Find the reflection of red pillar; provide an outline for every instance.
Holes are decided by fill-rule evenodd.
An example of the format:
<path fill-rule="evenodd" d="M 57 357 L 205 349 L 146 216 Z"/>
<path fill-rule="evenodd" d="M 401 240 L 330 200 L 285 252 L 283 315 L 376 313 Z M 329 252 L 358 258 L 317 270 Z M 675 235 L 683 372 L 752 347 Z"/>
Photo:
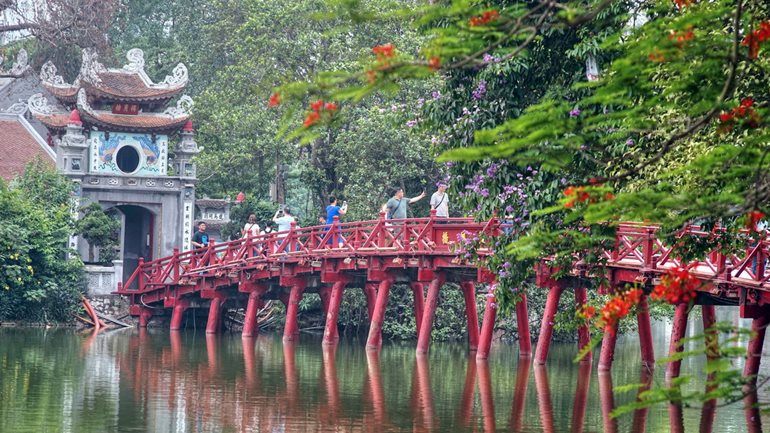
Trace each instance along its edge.
<path fill-rule="evenodd" d="M 171 331 L 169 335 L 170 335 L 170 344 L 172 361 L 176 364 L 180 362 L 181 358 L 182 348 L 181 333 L 178 331 Z"/>
<path fill-rule="evenodd" d="M 610 415 L 614 408 L 614 400 L 612 380 L 610 373 L 607 371 L 600 371 L 598 375 L 599 391 L 601 410 L 603 422 L 603 431 L 606 433 L 617 433 L 618 429 L 617 420 Z"/>
<path fill-rule="evenodd" d="M 366 298 L 367 305 L 367 309 L 368 317 L 371 323 L 376 302 L 377 294 L 377 287 L 376 283 L 364 283 L 364 294 Z"/>
<path fill-rule="evenodd" d="M 425 302 L 425 307 L 420 324 L 420 331 L 418 336 L 416 354 L 423 354 L 427 353 L 429 349 L 433 323 L 437 307 L 440 290 L 445 280 L 443 273 L 439 273 L 431 282 L 429 287 L 427 296 Z"/>
<path fill-rule="evenodd" d="M 668 407 L 670 426 L 670 433 L 685 433 L 683 417 L 683 410 L 681 404 L 669 404 Z"/>
<path fill-rule="evenodd" d="M 517 329 L 519 337 L 519 356 L 527 357 L 531 356 L 531 339 L 529 325 L 528 309 L 526 293 L 522 292 L 521 295 L 521 299 L 515 306 L 516 311 Z"/>
<path fill-rule="evenodd" d="M 545 433 L 551 433 L 555 432 L 553 414 L 553 409 L 546 367 L 536 364 L 534 370 L 534 374 L 538 403 L 538 407 L 540 415 L 542 431 Z"/>
<path fill-rule="evenodd" d="M 333 425 L 336 425 L 340 404 L 340 399 L 335 358 L 336 350 L 336 346 L 323 346 L 322 353 L 324 382 L 329 412 L 330 420 Z"/>
<path fill-rule="evenodd" d="M 467 322 L 467 326 L 469 349 L 472 352 L 477 350 L 479 339 L 479 327 L 476 302 L 475 284 L 471 281 L 465 281 L 460 284 L 461 288 L 462 288 L 465 302 Z"/>
<path fill-rule="evenodd" d="M 573 406 L 571 432 L 576 433 L 583 433 L 587 405 L 588 395 L 590 384 L 591 370 L 592 366 L 590 362 L 581 362 L 579 365 L 578 375 L 576 389 Z"/>
<path fill-rule="evenodd" d="M 578 328 L 578 350 L 579 352 L 590 345 L 590 331 L 588 323 L 584 322 Z M 587 297 L 586 288 L 584 287 L 579 287 L 574 289 L 574 294 L 577 308 L 580 308 L 586 304 Z M 592 363 L 592 352 L 588 351 L 585 356 L 581 359 L 581 363 Z"/>
<path fill-rule="evenodd" d="M 221 329 L 222 325 L 222 312 L 223 308 L 224 298 L 219 296 L 215 296 L 217 297 L 212 298 L 210 302 L 208 319 L 207 323 L 206 332 L 208 334 L 214 334 L 218 333 Z"/>
<path fill-rule="evenodd" d="M 530 363 L 528 358 L 520 358 L 519 363 L 517 368 L 515 388 L 512 405 L 511 416 L 509 423 L 510 427 L 513 431 L 521 431 L 523 425 L 524 411 L 529 380 Z"/>
<path fill-rule="evenodd" d="M 535 359 L 535 364 L 544 364 L 547 359 L 552 337 L 554 324 L 554 318 L 557 312 L 559 301 L 563 291 L 562 287 L 551 287 L 548 293 L 542 320 L 539 338 L 536 346 Z"/>
<path fill-rule="evenodd" d="M 495 298 L 493 294 L 486 294 L 487 299 L 484 314 L 478 350 L 476 356 L 476 360 L 484 360 L 488 359 L 495 324 L 497 307 L 495 303 Z"/>
<path fill-rule="evenodd" d="M 648 301 L 647 296 L 642 294 L 637 309 L 637 320 L 640 343 L 642 361 L 642 365 L 649 369 L 654 368 L 655 360 L 650 320 Z"/>
<path fill-rule="evenodd" d="M 172 312 L 172 316 L 170 324 L 170 330 L 180 330 L 184 313 L 189 306 L 189 301 L 185 300 L 177 300 L 173 308 Z"/>
<path fill-rule="evenodd" d="M 744 377 L 754 376 L 752 383 L 756 383 L 756 377 L 759 371 L 760 364 L 766 329 L 770 320 L 770 312 L 763 311 L 762 314 L 752 320 L 752 335 L 748 343 L 747 358 L 744 367 Z"/>
<path fill-rule="evenodd" d="M 495 432 L 496 430 L 494 404 L 490 372 L 488 363 L 485 359 L 477 363 L 478 373 L 478 380 L 483 418 L 484 432 Z"/>
<path fill-rule="evenodd" d="M 477 362 L 473 359 L 468 359 L 464 384 L 459 413 L 459 422 L 461 426 L 467 429 L 470 425 L 471 420 L 473 413 L 473 409 L 475 390 L 476 380 Z"/>
<path fill-rule="evenodd" d="M 634 411 L 631 433 L 644 433 L 647 431 L 646 426 L 647 416 L 649 411 L 649 407 L 640 407 Z M 640 383 L 642 384 L 637 394 L 637 399 L 640 394 L 649 390 L 651 386 L 653 376 L 652 373 L 652 368 L 643 365 L 641 369 L 640 378 Z"/>
<path fill-rule="evenodd" d="M 393 280 L 388 279 L 380 282 L 377 292 L 376 303 L 370 325 L 366 346 L 367 349 L 374 350 L 379 350 L 382 343 L 381 331 L 388 300 L 389 290 Z"/>
<path fill-rule="evenodd" d="M 614 357 L 617 334 L 617 323 L 610 330 L 606 329 L 603 336 L 598 367 L 598 371 L 610 371 Z"/>
<path fill-rule="evenodd" d="M 384 392 L 382 387 L 379 360 L 379 353 L 375 351 L 367 351 L 367 373 L 370 386 L 372 409 L 376 426 L 380 427 L 384 425 L 386 412 L 385 409 L 385 403 Z"/>
<path fill-rule="evenodd" d="M 256 386 L 255 359 L 255 347 L 256 339 L 248 337 L 242 338 L 242 344 L 244 367 L 244 372 L 247 384 L 249 388 L 253 388 Z"/>
<path fill-rule="evenodd" d="M 293 341 L 297 339 L 299 334 L 298 321 L 298 308 L 304 289 L 304 282 L 297 281 L 292 284 L 289 296 L 286 315 L 286 320 L 283 338 L 284 341 Z"/>
<path fill-rule="evenodd" d="M 214 334 L 206 334 L 206 342 L 207 358 L 209 370 L 212 376 L 218 372 L 218 366 L 217 349 L 218 351 L 217 342 L 217 336 Z"/>
<path fill-rule="evenodd" d="M 416 356 L 416 368 L 415 372 L 417 377 L 419 392 L 420 405 L 425 427 L 429 431 L 433 431 L 435 424 L 435 417 L 433 409 L 433 399 L 430 380 L 429 365 L 429 361 L 427 356 Z"/>
<path fill-rule="evenodd" d="M 681 352 L 683 349 L 679 341 L 685 336 L 688 316 L 689 312 L 689 305 L 684 303 L 681 304 L 677 305 L 673 321 L 672 331 L 669 349 L 669 357 L 673 356 L 676 352 Z M 666 372 L 666 378 L 669 379 L 680 376 L 681 361 L 669 361 Z"/>
<path fill-rule="evenodd" d="M 756 388 L 751 388 L 753 389 L 745 394 L 744 401 L 744 410 L 747 426 L 747 433 L 763 433 L 762 426 L 760 408 L 758 402 L 758 397 Z"/>
<path fill-rule="evenodd" d="M 416 282 L 412 282 L 410 285 L 413 293 L 414 306 L 414 310 L 416 325 L 416 335 L 420 336 L 421 322 L 424 312 L 424 306 L 425 298 L 424 287 L 423 283 Z"/>
<path fill-rule="evenodd" d="M 299 383 L 295 360 L 295 345 L 294 341 L 285 341 L 283 345 L 284 365 L 284 371 L 286 383 L 286 387 L 288 406 L 288 411 L 291 412 L 293 411 L 297 401 L 299 389 Z"/>
<path fill-rule="evenodd" d="M 260 293 L 256 291 L 252 291 L 249 295 L 247 307 L 245 315 L 244 324 L 242 331 L 242 337 L 252 337 L 257 335 L 257 314 L 262 305 L 262 302 L 260 298 Z"/>
<path fill-rule="evenodd" d="M 701 308 L 706 350 L 706 355 L 709 360 L 714 360 L 719 357 L 718 334 L 715 327 L 716 321 L 715 309 L 714 305 L 702 305 Z M 716 413 L 716 399 L 712 399 L 704 402 L 701 410 L 700 427 L 700 432 L 711 432 L 713 429 L 713 425 Z M 716 384 L 708 382 L 713 382 L 716 376 L 714 372 L 707 374 L 705 393 L 713 392 L 717 388 Z"/>
<path fill-rule="evenodd" d="M 326 345 L 336 344 L 339 339 L 338 332 L 338 320 L 339 310 L 346 282 L 342 281 L 336 281 L 333 286 L 326 315 L 326 320 L 323 338 L 323 344 Z"/>

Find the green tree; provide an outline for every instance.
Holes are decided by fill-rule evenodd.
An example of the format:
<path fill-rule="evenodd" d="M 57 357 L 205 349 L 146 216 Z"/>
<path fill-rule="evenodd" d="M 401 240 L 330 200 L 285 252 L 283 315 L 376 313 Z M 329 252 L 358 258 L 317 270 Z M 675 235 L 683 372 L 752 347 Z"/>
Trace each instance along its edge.
<path fill-rule="evenodd" d="M 98 247 L 100 254 L 100 260 L 104 262 L 104 257 L 108 256 L 110 250 L 117 247 L 120 227 L 120 222 L 103 211 L 100 205 L 94 202 L 79 209 L 82 215 L 77 221 L 75 225 L 76 233 L 84 238 L 88 243 L 89 262 L 94 262 L 95 258 L 95 251 Z"/>
<path fill-rule="evenodd" d="M 79 301 L 83 287 L 83 264 L 78 258 L 70 257 L 67 242 L 73 231 L 73 224 L 70 212 L 70 196 L 73 184 L 39 160 L 28 165 L 24 175 L 16 179 L 9 185 L 0 181 L 0 266 L 4 270 L 0 275 L 0 320 L 70 321 Z"/>

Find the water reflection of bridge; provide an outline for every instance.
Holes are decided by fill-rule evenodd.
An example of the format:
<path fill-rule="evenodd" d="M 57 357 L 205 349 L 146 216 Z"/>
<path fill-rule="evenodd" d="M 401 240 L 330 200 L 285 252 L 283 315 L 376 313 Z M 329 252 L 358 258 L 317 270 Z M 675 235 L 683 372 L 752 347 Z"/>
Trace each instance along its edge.
<path fill-rule="evenodd" d="M 548 433 L 560 431 L 584 432 L 589 409 L 596 410 L 588 398 L 593 378 L 590 362 L 577 365 L 570 421 L 559 418 L 559 410 L 554 410 L 553 397 L 549 380 L 556 373 L 529 362 L 518 363 L 512 390 L 494 382 L 489 362 L 470 359 L 465 363 L 464 379 L 458 393 L 449 398 L 446 390 L 430 380 L 440 375 L 456 373 L 450 366 L 445 372 L 427 357 L 402 358 L 406 371 L 385 375 L 380 359 L 389 352 L 365 351 L 365 368 L 358 370 L 360 376 L 349 373 L 349 353 L 337 354 L 337 346 L 325 346 L 319 355 L 293 343 L 281 344 L 270 338 L 242 338 L 239 348 L 237 340 L 212 334 L 205 336 L 205 351 L 195 347 L 204 339 L 172 331 L 168 344 L 159 344 L 158 338 L 142 330 L 130 337 L 130 350 L 118 352 L 118 367 L 123 382 L 131 389 L 134 401 L 144 406 L 148 422 L 165 419 L 169 425 L 153 425 L 155 431 L 228 431 L 251 432 L 294 431 L 335 432 L 542 431 Z M 617 404 L 609 371 L 598 374 L 598 389 L 603 431 L 610 433 L 622 431 L 610 414 Z M 646 432 L 650 414 L 648 408 L 634 411 L 630 432 Z M 684 432 L 684 419 L 681 407 L 671 406 L 668 411 L 670 432 Z M 706 404 L 701 411 L 701 431 L 712 431 L 716 410 L 715 404 Z M 758 409 L 749 407 L 746 411 L 747 431 L 761 432 Z M 644 366 L 639 372 L 639 383 L 647 384 L 637 392 L 645 391 L 653 377 Z M 510 407 L 499 405 L 501 390 L 513 396 Z M 536 403 L 539 427 L 533 431 L 533 407 Z M 754 391 L 747 402 L 758 399 Z M 534 378 L 534 402 L 530 379 Z M 446 400 L 452 400 L 452 407 L 446 408 Z M 340 376 L 338 366 L 345 370 Z"/>

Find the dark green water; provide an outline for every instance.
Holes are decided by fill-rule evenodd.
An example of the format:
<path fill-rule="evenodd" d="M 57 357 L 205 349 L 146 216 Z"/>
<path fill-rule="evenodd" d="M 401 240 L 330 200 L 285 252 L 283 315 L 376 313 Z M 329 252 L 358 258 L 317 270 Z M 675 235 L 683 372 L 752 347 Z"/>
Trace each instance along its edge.
<path fill-rule="evenodd" d="M 310 336 L 291 346 L 283 345 L 279 336 L 265 335 L 245 343 L 238 334 L 208 337 L 190 332 L 171 334 L 165 330 L 128 330 L 89 335 L 68 330 L 0 329 L 0 432 L 72 432 L 76 433 L 135 432 L 485 432 L 497 431 L 545 432 L 670 432 L 669 408 L 657 407 L 609 421 L 603 417 L 602 409 L 633 400 L 634 394 L 611 393 L 612 386 L 640 382 L 639 345 L 632 334 L 619 340 L 612 376 L 598 376 L 595 367 L 572 364 L 575 345 L 553 345 L 546 368 L 519 362 L 516 347 L 497 343 L 487 364 L 468 359 L 463 344 L 433 344 L 428 359 L 415 359 L 413 344 L 385 345 L 379 355 L 367 354 L 360 342 L 341 342 L 335 351 L 323 350 L 319 338 Z M 685 431 L 699 431 L 701 424 L 713 420 L 713 432 L 748 432 L 745 413 L 740 405 L 731 405 L 703 417 L 701 408 L 685 408 L 682 415 Z M 659 323 L 655 328 L 656 354 L 662 354 L 667 344 L 668 327 Z M 682 366 L 684 372 L 699 368 L 697 361 Z M 658 368 L 652 380 L 660 382 L 663 368 Z"/>

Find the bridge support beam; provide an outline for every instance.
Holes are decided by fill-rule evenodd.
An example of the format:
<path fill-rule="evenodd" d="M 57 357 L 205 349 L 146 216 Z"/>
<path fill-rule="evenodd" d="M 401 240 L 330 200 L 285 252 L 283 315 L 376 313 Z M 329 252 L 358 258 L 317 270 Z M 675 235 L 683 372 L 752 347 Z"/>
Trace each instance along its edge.
<path fill-rule="evenodd" d="M 298 320 L 298 305 L 302 297 L 305 287 L 305 281 L 298 279 L 292 283 L 286 308 L 286 319 L 283 338 L 285 342 L 297 340 L 299 335 Z"/>
<path fill-rule="evenodd" d="M 535 354 L 535 364 L 544 365 L 547 359 L 552 337 L 554 324 L 554 318 L 557 312 L 559 301 L 564 289 L 559 286 L 552 286 L 547 296 L 546 304 L 541 324 L 540 332 Z"/>
<path fill-rule="evenodd" d="M 515 307 L 516 311 L 517 328 L 519 337 L 519 357 L 530 357 L 532 352 L 531 347 L 531 339 L 529 325 L 529 321 L 527 301 L 526 293 L 522 291 L 520 301 L 516 303 Z"/>
<path fill-rule="evenodd" d="M 380 282 L 377 292 L 376 302 L 371 321 L 366 346 L 367 350 L 379 350 L 382 342 L 381 331 L 388 299 L 390 286 L 392 285 L 393 279 L 387 279 Z"/>
<path fill-rule="evenodd" d="M 747 358 L 744 367 L 744 377 L 753 377 L 752 384 L 756 384 L 757 375 L 759 371 L 766 330 L 770 321 L 770 309 L 766 309 L 764 314 L 755 316 L 752 321 L 752 335 L 748 343 Z"/>
<path fill-rule="evenodd" d="M 413 282 L 410 284 L 413 294 L 414 306 L 414 310 L 416 326 L 416 335 L 419 336 L 420 335 L 421 323 L 424 312 L 425 295 L 424 290 L 424 285 L 419 282 Z"/>
<path fill-rule="evenodd" d="M 329 305 L 331 297 L 331 293 L 332 289 L 327 286 L 323 286 L 318 289 L 318 294 L 321 299 L 322 303 L 322 307 L 324 315 L 328 314 L 329 309 Z"/>
<path fill-rule="evenodd" d="M 588 323 L 584 323 L 579 326 L 577 331 L 578 335 L 578 351 L 580 352 L 590 345 L 590 331 Z M 585 287 L 578 287 L 574 289 L 574 294 L 577 308 L 580 309 L 586 304 L 587 298 L 587 292 Z M 582 363 L 592 363 L 592 354 L 589 350 L 580 361 Z"/>
<path fill-rule="evenodd" d="M 222 328 L 222 314 L 224 302 L 226 301 L 226 297 L 222 295 L 216 296 L 211 299 L 209 307 L 209 312 L 206 330 L 206 334 L 216 334 L 220 332 Z"/>
<path fill-rule="evenodd" d="M 469 351 L 473 352 L 477 351 L 479 340 L 479 326 L 476 302 L 476 296 L 475 285 L 473 281 L 465 281 L 460 284 L 463 292 L 465 303 L 467 322 L 467 326 Z"/>
<path fill-rule="evenodd" d="M 655 360 L 650 319 L 647 295 L 642 294 L 637 309 L 637 322 L 640 341 L 642 364 L 643 367 L 649 370 L 654 369 Z"/>
<path fill-rule="evenodd" d="M 430 345 L 433 321 L 437 307 L 440 290 L 444 283 L 445 277 L 443 273 L 438 273 L 430 284 L 425 302 L 425 307 L 420 324 L 420 330 L 418 337 L 416 353 L 419 355 L 427 353 Z"/>
<path fill-rule="evenodd" d="M 602 341 L 599 363 L 598 364 L 598 371 L 606 372 L 610 370 L 613 362 L 617 333 L 617 323 L 609 329 L 605 329 Z"/>
<path fill-rule="evenodd" d="M 153 311 L 149 308 L 145 307 L 139 307 L 139 328 L 147 328 L 148 324 L 151 319 L 153 315 Z"/>
<path fill-rule="evenodd" d="M 247 307 L 245 315 L 244 324 L 242 331 L 242 337 L 252 337 L 258 335 L 257 326 L 257 315 L 260 308 L 262 307 L 263 303 L 260 297 L 260 293 L 256 291 L 252 291 L 249 295 Z"/>
<path fill-rule="evenodd" d="M 488 359 L 495 323 L 497 306 L 495 302 L 494 293 L 486 294 L 487 298 L 483 319 L 479 344 L 476 356 L 476 361 Z"/>
<path fill-rule="evenodd" d="M 677 305 L 673 321 L 672 331 L 669 349 L 669 357 L 673 356 L 676 352 L 681 352 L 683 348 L 680 343 L 681 339 L 685 336 L 688 317 L 690 308 L 688 304 L 684 303 Z M 670 361 L 667 366 L 666 375 L 667 380 L 680 376 L 681 361 Z"/>
<path fill-rule="evenodd" d="M 323 345 L 333 345 L 337 343 L 339 339 L 338 330 L 338 320 L 339 310 L 346 282 L 347 281 L 338 281 L 333 284 L 326 314 L 326 319 L 323 338 Z"/>
<path fill-rule="evenodd" d="M 170 330 L 174 331 L 182 329 L 182 321 L 184 314 L 186 310 L 190 305 L 189 301 L 185 300 L 176 300 L 175 304 L 172 311 L 172 315 L 170 325 Z"/>

